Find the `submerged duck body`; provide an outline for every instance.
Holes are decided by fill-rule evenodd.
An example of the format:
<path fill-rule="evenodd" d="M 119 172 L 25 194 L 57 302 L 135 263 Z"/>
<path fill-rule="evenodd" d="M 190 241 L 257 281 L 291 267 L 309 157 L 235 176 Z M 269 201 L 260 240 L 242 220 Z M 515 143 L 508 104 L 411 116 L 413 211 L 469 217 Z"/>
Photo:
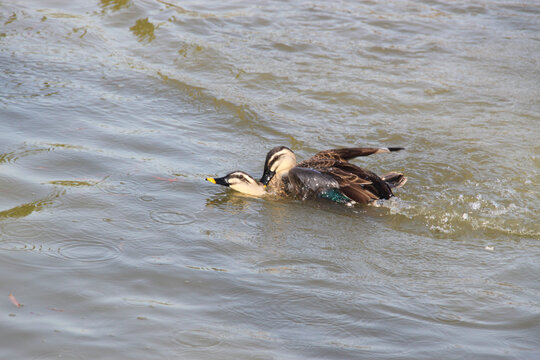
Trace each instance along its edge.
<path fill-rule="evenodd" d="M 284 146 L 278 146 L 269 151 L 266 158 L 264 172 L 260 182 L 268 186 L 268 191 L 278 195 L 286 195 L 304 200 L 310 198 L 326 198 L 336 202 L 352 204 L 357 203 L 368 204 L 380 199 L 388 199 L 393 196 L 391 188 L 397 188 L 403 186 L 407 180 L 402 174 L 393 172 L 380 177 L 372 172 L 350 163 L 348 160 L 361 156 L 367 156 L 373 154 L 394 152 L 404 149 L 399 147 L 387 148 L 354 148 L 332 149 L 319 152 L 312 157 L 296 164 L 296 157 L 290 149 Z"/>

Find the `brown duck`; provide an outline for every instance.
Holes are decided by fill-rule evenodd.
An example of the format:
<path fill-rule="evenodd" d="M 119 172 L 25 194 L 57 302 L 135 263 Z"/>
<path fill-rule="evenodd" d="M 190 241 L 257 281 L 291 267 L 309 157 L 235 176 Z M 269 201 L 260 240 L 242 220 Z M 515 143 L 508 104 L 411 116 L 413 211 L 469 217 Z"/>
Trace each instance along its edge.
<path fill-rule="evenodd" d="M 266 158 L 263 175 L 260 182 L 267 186 L 267 191 L 275 194 L 292 196 L 299 199 L 318 198 L 325 198 L 336 202 L 349 204 L 360 203 L 368 204 L 380 199 L 388 199 L 393 196 L 392 188 L 398 188 L 404 185 L 407 179 L 402 173 L 391 172 L 380 177 L 374 173 L 351 163 L 348 160 L 361 156 L 366 156 L 378 153 L 388 153 L 402 150 L 402 147 L 378 148 L 353 148 L 333 149 L 321 151 L 312 157 L 297 164 L 295 154 L 288 148 L 284 146 L 278 146 L 269 151 Z"/>

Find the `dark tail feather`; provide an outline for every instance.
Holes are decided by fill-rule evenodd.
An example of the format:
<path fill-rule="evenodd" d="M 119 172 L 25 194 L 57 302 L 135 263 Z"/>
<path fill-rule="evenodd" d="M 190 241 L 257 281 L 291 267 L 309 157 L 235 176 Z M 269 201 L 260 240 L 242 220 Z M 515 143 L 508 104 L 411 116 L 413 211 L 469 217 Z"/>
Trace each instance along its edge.
<path fill-rule="evenodd" d="M 346 148 L 325 150 L 318 153 L 312 159 L 321 158 L 325 159 L 348 160 L 362 156 L 368 156 L 372 154 L 381 153 L 385 153 L 403 150 L 404 148 L 400 147 L 378 148 L 359 147 L 357 148 Z"/>
<path fill-rule="evenodd" d="M 381 179 L 387 183 L 390 187 L 391 188 L 399 188 L 403 186 L 407 181 L 407 179 L 403 174 L 395 172 L 392 172 L 381 176 Z"/>

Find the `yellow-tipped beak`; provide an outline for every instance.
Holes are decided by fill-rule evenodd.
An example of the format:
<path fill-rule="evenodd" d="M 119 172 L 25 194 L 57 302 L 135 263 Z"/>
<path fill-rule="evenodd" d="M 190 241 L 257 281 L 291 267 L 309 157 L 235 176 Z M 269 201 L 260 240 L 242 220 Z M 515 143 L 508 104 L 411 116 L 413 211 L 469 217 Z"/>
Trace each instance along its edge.
<path fill-rule="evenodd" d="M 208 177 L 207 176 L 206 180 L 214 184 L 216 184 L 216 182 L 214 178 Z"/>

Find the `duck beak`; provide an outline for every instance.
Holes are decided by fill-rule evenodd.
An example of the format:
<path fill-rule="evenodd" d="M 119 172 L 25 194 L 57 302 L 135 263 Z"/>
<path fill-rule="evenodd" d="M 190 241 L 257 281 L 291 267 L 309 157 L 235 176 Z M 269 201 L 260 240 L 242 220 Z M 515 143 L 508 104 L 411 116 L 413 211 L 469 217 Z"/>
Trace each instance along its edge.
<path fill-rule="evenodd" d="M 225 178 L 226 177 L 216 178 L 207 177 L 206 180 L 214 184 L 217 184 L 225 186 L 229 186 L 229 184 Z"/>
<path fill-rule="evenodd" d="M 275 172 L 268 170 L 270 169 L 265 169 L 263 175 L 260 180 L 260 182 L 264 184 L 266 186 L 275 174 Z"/>

